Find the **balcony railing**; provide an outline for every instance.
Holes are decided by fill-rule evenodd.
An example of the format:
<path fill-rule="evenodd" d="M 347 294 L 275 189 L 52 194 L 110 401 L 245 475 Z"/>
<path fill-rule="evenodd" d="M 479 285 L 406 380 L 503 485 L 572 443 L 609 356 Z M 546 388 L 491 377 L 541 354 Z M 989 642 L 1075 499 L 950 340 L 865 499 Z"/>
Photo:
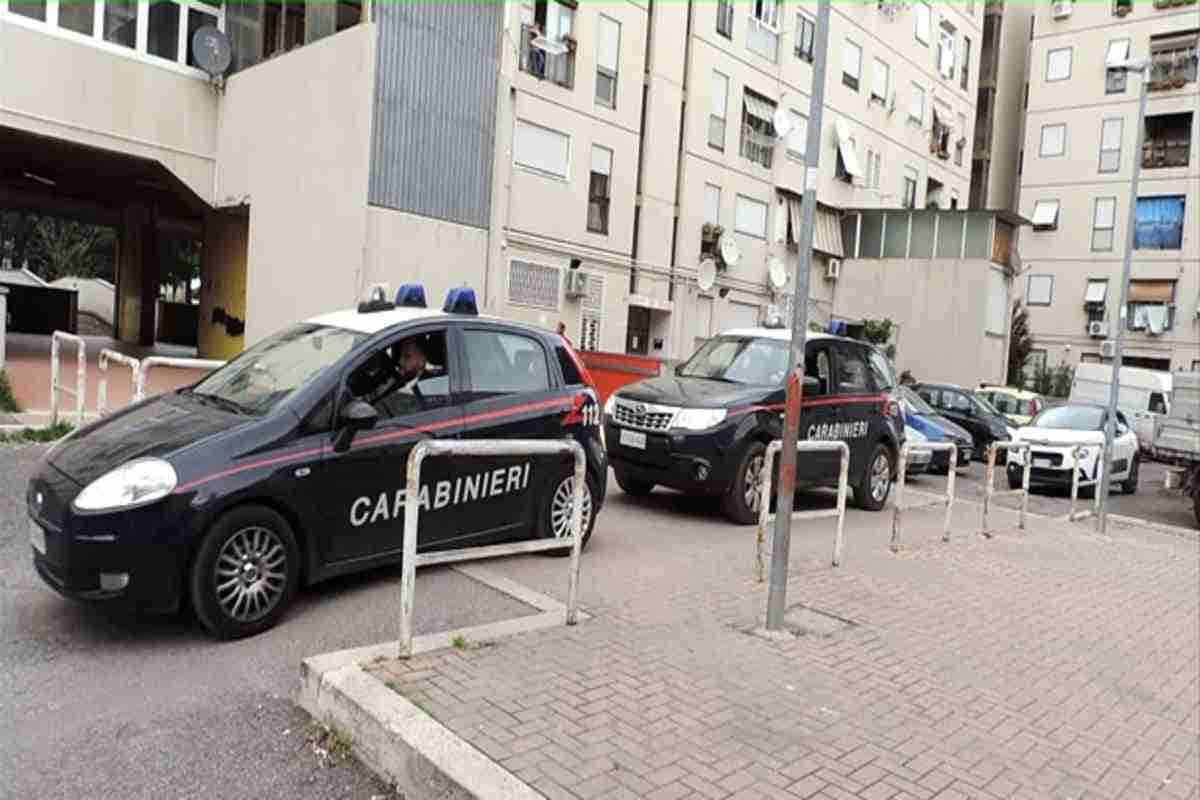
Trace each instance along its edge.
<path fill-rule="evenodd" d="M 771 169 L 775 142 L 774 137 L 760 132 L 747 125 L 743 125 L 741 138 L 740 151 L 741 156 L 768 169 Z"/>
<path fill-rule="evenodd" d="M 1195 82 L 1197 78 L 1197 48 L 1192 48 L 1164 51 L 1153 54 L 1150 75 L 1150 82 L 1147 88 L 1151 91 L 1160 91 L 1181 88 L 1188 83 Z"/>
<path fill-rule="evenodd" d="M 573 89 L 575 53 L 575 44 L 573 39 L 567 39 L 563 43 L 567 50 L 560 54 L 550 54 L 532 44 L 535 39 L 542 35 L 538 27 L 531 25 L 523 25 L 521 33 L 520 70 L 541 80 L 546 80 L 568 89 Z"/>
<path fill-rule="evenodd" d="M 1144 143 L 1142 167 L 1148 169 L 1187 166 L 1189 162 L 1189 157 L 1191 146 L 1190 140 L 1180 139 L 1173 139 L 1169 140 L 1148 140 Z"/>

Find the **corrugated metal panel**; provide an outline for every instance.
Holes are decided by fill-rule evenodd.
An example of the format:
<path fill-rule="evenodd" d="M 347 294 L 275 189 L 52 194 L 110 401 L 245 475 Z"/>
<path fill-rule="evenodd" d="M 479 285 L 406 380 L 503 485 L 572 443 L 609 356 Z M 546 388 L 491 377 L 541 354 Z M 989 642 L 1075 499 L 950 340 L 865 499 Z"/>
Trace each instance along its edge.
<path fill-rule="evenodd" d="M 839 258 L 844 257 L 844 248 L 841 225 L 837 212 L 818 204 L 815 211 L 812 249 Z M 802 224 L 802 199 L 795 197 L 788 197 L 788 205 L 792 236 L 797 238 Z"/>
<path fill-rule="evenodd" d="M 369 197 L 371 204 L 484 228 L 489 224 L 500 34 L 503 10 L 501 4 L 473 4 L 468 11 L 456 4 L 414 3 L 375 4 L 379 40 L 378 44 Z"/>

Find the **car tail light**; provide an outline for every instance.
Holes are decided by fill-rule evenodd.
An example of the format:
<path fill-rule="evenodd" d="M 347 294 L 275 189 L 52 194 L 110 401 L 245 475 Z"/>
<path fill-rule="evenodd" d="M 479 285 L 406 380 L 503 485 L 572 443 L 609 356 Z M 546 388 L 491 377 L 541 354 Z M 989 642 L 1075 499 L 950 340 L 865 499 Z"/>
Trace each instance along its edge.
<path fill-rule="evenodd" d="M 598 387 L 584 363 L 574 348 L 568 343 L 565 348 L 569 356 L 576 367 L 583 381 L 596 395 L 597 399 L 600 397 Z"/>
<path fill-rule="evenodd" d="M 886 417 L 891 417 L 904 421 L 904 417 L 903 410 L 900 403 L 891 395 L 885 394 L 883 398 L 881 413 Z"/>
<path fill-rule="evenodd" d="M 1031 416 L 1035 416 L 1040 413 L 1041 407 L 1039 400 L 1033 399 L 1030 403 L 1030 412 Z"/>

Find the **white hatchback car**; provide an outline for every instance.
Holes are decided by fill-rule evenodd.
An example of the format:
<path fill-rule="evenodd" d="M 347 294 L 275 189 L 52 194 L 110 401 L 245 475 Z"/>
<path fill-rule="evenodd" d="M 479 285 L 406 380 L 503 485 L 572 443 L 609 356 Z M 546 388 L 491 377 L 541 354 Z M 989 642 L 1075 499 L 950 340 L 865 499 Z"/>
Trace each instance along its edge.
<path fill-rule="evenodd" d="M 1079 466 L 1081 480 L 1094 480 L 1101 468 L 1100 457 L 1103 447 L 1107 411 L 1104 405 L 1069 403 L 1046 409 L 1038 414 L 1028 425 L 1018 430 L 1014 440 L 1030 442 L 1029 456 L 1032 460 L 1030 479 L 1031 486 L 1054 486 L 1068 488 L 1072 485 L 1072 453 L 1076 447 L 1082 447 Z M 1118 483 L 1126 494 L 1136 493 L 1139 473 L 1138 440 L 1123 413 L 1117 411 L 1111 482 Z M 1011 449 L 1007 469 L 1010 488 L 1021 487 L 1025 462 L 1025 452 Z"/>

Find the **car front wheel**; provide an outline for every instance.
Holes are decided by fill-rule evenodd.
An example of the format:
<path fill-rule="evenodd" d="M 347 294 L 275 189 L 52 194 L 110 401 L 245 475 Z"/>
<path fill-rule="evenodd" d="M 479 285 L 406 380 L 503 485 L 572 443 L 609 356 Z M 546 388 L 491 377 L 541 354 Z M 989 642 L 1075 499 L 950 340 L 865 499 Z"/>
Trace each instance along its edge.
<path fill-rule="evenodd" d="M 749 525 L 757 522 L 760 513 L 762 484 L 765 474 L 765 446 L 760 442 L 751 442 L 744 451 L 735 472 L 733 481 L 723 500 L 723 510 L 728 519 L 738 524 Z"/>
<path fill-rule="evenodd" d="M 297 589 L 300 565 L 299 550 L 294 533 L 285 519 L 275 511 L 261 506 L 243 506 L 226 513 L 208 531 L 194 560 L 189 578 L 190 598 L 198 619 L 211 634 L 220 639 L 238 639 L 256 634 L 275 626 L 290 603 Z"/>
<path fill-rule="evenodd" d="M 1132 495 L 1136 494 L 1138 489 L 1140 466 L 1138 457 L 1135 454 L 1132 458 L 1128 475 L 1121 485 L 1123 493 L 1128 495 Z"/>
<path fill-rule="evenodd" d="M 885 444 L 879 444 L 874 449 L 867 466 L 854 490 L 856 505 L 864 510 L 879 511 L 884 507 L 890 492 L 894 470 L 894 461 L 892 452 Z"/>

